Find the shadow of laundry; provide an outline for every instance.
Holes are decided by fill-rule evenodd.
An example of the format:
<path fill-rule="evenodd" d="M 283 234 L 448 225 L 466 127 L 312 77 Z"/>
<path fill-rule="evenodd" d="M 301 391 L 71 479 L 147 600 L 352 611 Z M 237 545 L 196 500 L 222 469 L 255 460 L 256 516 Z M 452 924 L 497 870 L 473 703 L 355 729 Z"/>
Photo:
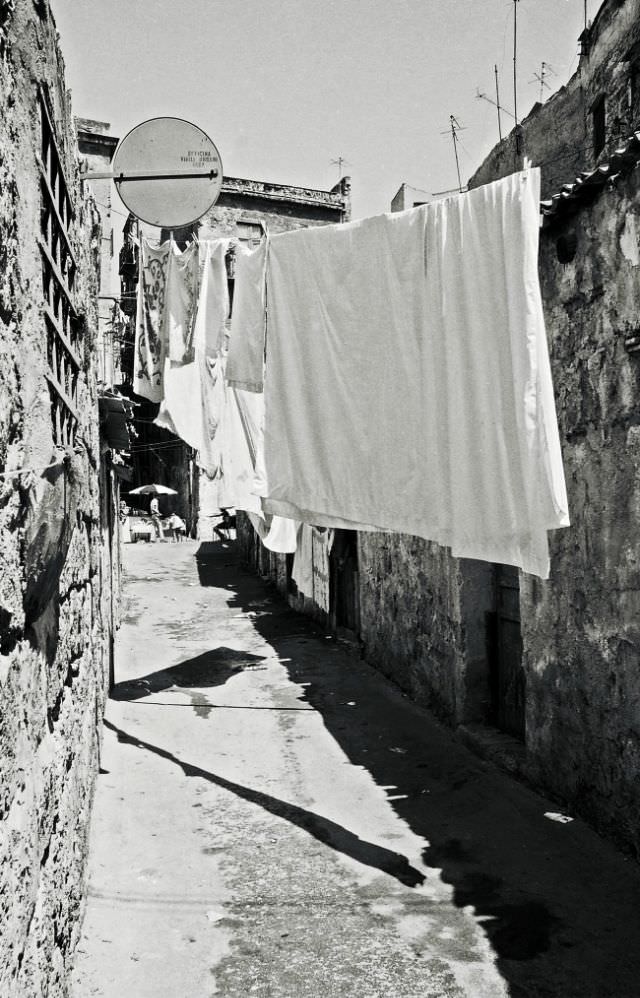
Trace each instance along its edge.
<path fill-rule="evenodd" d="M 342 826 L 331 820 L 299 806 L 247 787 L 191 764 L 182 761 L 168 751 L 129 734 L 105 719 L 104 725 L 116 734 L 119 742 L 153 753 L 179 767 L 186 776 L 200 778 L 231 793 L 300 828 L 331 848 L 359 862 L 389 875 L 410 888 L 421 885 L 425 879 L 424 875 L 410 864 L 406 857 L 398 853 L 362 839 Z"/>
<path fill-rule="evenodd" d="M 532 960 L 549 949 L 552 932 L 561 924 L 541 898 L 504 898 L 509 896 L 508 888 L 500 877 L 483 872 L 476 867 L 473 852 L 459 839 L 453 838 L 431 846 L 423 851 L 423 860 L 426 865 L 440 870 L 443 881 L 453 886 L 456 905 L 462 907 L 472 906 L 480 919 L 493 948 L 500 958 L 518 961 Z"/>
<path fill-rule="evenodd" d="M 247 669 L 254 668 L 265 661 L 265 657 L 221 646 L 164 669 L 155 671 L 137 679 L 124 681 L 113 686 L 110 695 L 111 699 L 122 701 L 134 701 L 155 693 L 172 689 L 186 690 L 212 688 L 224 685 L 229 679 Z"/>

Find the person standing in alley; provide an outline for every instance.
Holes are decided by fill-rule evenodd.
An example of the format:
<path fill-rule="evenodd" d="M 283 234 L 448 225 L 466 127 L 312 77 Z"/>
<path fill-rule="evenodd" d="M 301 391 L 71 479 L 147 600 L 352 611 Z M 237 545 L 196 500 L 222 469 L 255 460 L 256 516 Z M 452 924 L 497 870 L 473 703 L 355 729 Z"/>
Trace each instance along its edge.
<path fill-rule="evenodd" d="M 151 499 L 150 506 L 150 513 L 156 532 L 156 538 L 159 540 L 162 534 L 160 520 L 160 514 L 158 498 L 155 496 Z"/>

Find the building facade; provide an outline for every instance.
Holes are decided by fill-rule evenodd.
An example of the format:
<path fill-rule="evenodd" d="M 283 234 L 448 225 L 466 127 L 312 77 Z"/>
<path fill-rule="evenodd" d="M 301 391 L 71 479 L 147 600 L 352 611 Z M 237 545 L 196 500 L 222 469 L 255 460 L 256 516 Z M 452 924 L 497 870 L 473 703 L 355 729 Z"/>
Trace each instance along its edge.
<path fill-rule="evenodd" d="M 468 183 L 473 188 L 521 167 L 524 154 L 542 170 L 545 222 L 541 235 L 539 267 L 569 499 L 571 527 L 551 534 L 551 578 L 544 582 L 507 567 L 452 558 L 447 550 L 411 537 L 371 534 L 358 536 L 360 636 L 365 657 L 450 725 L 473 747 L 554 796 L 572 813 L 579 813 L 604 834 L 640 854 L 640 558 L 640 452 L 638 448 L 640 365 L 637 310 L 640 297 L 640 154 L 634 132 L 640 121 L 637 93 L 640 4 L 635 0 L 606 0 L 582 40 L 583 51 L 577 73 L 562 90 L 540 106 L 492 152 Z"/>
<path fill-rule="evenodd" d="M 99 382 L 110 388 L 122 381 L 119 368 L 121 331 L 119 278 L 115 242 L 114 215 L 112 209 L 112 181 L 108 179 L 89 179 L 101 225 L 100 256 L 100 281 L 97 354 Z M 111 135 L 109 123 L 83 118 L 75 118 L 82 171 L 88 173 L 109 171 L 119 139 Z"/>
<path fill-rule="evenodd" d="M 98 294 L 101 233 L 96 203 L 80 175 L 77 142 L 54 20 L 46 0 L 33 4 L 0 3 L 0 711 L 0 993 L 8 998 L 66 994 L 65 979 L 77 939 L 83 900 L 88 821 L 99 754 L 100 724 L 109 681 L 116 596 L 113 591 L 117 489 L 110 462 L 113 451 L 105 418 L 101 432 L 97 379 Z"/>

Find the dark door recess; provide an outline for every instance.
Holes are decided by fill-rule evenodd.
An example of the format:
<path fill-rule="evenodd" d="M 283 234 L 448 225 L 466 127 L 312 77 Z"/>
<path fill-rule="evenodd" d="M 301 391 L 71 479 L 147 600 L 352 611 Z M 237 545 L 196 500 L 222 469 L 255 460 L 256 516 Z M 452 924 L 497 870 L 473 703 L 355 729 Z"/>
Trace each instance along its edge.
<path fill-rule="evenodd" d="M 353 640 L 359 636 L 359 601 L 357 531 L 336 529 L 330 557 L 330 621 L 332 629 L 337 635 Z"/>
<path fill-rule="evenodd" d="M 496 725 L 503 731 L 523 740 L 525 736 L 525 675 L 522 665 L 522 648 L 519 581 L 518 570 L 513 566 L 495 565 L 495 582 L 496 604 L 492 665 L 493 712 Z"/>

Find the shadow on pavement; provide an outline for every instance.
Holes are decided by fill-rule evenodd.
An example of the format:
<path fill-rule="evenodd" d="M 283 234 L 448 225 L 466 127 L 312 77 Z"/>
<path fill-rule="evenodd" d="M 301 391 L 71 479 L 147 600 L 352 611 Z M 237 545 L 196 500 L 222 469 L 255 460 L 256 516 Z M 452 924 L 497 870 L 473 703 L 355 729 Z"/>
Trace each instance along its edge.
<path fill-rule="evenodd" d="M 165 669 L 156 671 L 137 679 L 118 683 L 113 686 L 110 695 L 111 700 L 131 701 L 143 698 L 150 694 L 171 689 L 212 688 L 224 685 L 230 678 L 248 668 L 254 668 L 264 661 L 264 657 L 221 646 Z"/>
<path fill-rule="evenodd" d="M 239 567 L 230 551 L 203 543 L 196 554 L 200 583 L 229 590 L 229 606 L 251 614 L 254 627 L 275 649 L 293 682 L 306 685 L 300 699 L 321 713 L 325 726 L 353 764 L 366 768 L 379 786 L 393 788 L 390 805 L 415 833 L 429 843 L 423 854 L 425 864 L 439 870 L 441 879 L 452 887 L 452 903 L 461 908 L 471 906 L 495 953 L 497 966 L 513 998 L 634 998 L 640 997 L 640 948 L 637 944 L 640 871 L 580 821 L 558 825 L 544 816 L 554 805 L 473 756 L 445 729 L 356 657 L 347 658 L 313 622 L 293 612 L 268 584 Z M 240 795 L 256 793 L 240 787 Z"/>
<path fill-rule="evenodd" d="M 302 829 L 319 841 L 363 864 L 389 874 L 405 885 L 412 888 L 424 882 L 425 876 L 410 865 L 407 859 L 400 854 L 361 839 L 338 824 L 312 812 L 259 791 L 249 788 L 203 769 L 180 760 L 168 751 L 129 734 L 105 719 L 104 725 L 117 735 L 118 741 L 150 752 L 178 766 L 187 777 L 197 777 L 232 793 L 241 799 L 256 805 Z"/>

